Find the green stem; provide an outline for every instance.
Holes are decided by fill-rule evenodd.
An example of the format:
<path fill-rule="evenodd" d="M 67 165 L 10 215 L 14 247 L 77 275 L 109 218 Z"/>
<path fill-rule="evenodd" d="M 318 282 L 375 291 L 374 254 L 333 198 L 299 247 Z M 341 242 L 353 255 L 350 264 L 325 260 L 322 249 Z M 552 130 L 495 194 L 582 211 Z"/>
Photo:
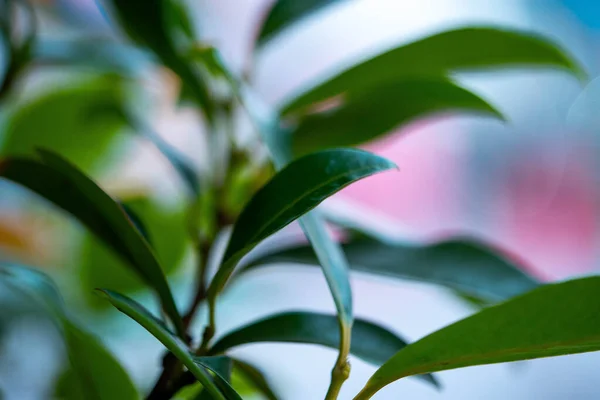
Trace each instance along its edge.
<path fill-rule="evenodd" d="M 335 364 L 331 374 L 331 381 L 326 395 L 325 400 L 336 400 L 343 384 L 349 377 L 351 368 L 348 360 L 348 356 L 350 351 L 351 335 L 351 325 L 340 321 L 340 350 Z"/>

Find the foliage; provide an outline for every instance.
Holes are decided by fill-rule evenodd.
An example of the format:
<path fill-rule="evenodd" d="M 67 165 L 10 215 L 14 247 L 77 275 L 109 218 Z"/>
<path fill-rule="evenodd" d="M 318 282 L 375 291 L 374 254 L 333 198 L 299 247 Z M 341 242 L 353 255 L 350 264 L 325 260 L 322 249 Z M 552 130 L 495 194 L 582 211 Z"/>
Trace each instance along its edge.
<path fill-rule="evenodd" d="M 36 35 L 34 10 L 27 1 L 1 0 L 1 37 L 9 50 L 0 96 L 8 115 L 0 152 L 0 177 L 30 190 L 78 222 L 87 232 L 80 269 L 86 293 L 101 285 L 95 293 L 146 329 L 166 348 L 162 372 L 147 399 L 181 398 L 187 390 L 197 399 L 241 399 L 235 376 L 240 376 L 268 399 L 279 398 L 258 367 L 229 355 L 231 348 L 258 342 L 289 342 L 322 345 L 339 351 L 325 400 L 334 400 L 350 373 L 349 354 L 380 367 L 355 399 L 368 399 L 385 386 L 401 378 L 415 375 L 427 384 L 439 386 L 432 373 L 446 369 L 600 350 L 599 293 L 600 279 L 593 277 L 546 285 L 529 276 L 520 265 L 479 240 L 459 237 L 419 245 L 386 242 L 334 223 L 344 234 L 341 242 L 330 235 L 324 218 L 315 209 L 321 202 L 353 182 L 396 167 L 392 162 L 365 151 L 351 148 L 382 137 L 416 119 L 442 112 L 476 113 L 504 120 L 502 112 L 452 79 L 454 71 L 516 67 L 559 69 L 584 80 L 582 68 L 554 43 L 528 33 L 489 27 L 468 27 L 440 33 L 392 49 L 332 73 L 275 108 L 262 102 L 248 79 L 230 68 L 216 49 L 195 38 L 195 26 L 180 0 L 107 1 L 108 17 L 128 38 L 96 43 L 100 53 L 112 49 L 142 56 L 143 62 L 168 68 L 181 82 L 181 98 L 203 117 L 212 169 L 202 171 L 154 132 L 148 116 L 134 113 L 137 65 L 127 57 L 124 62 L 97 62 L 83 39 L 70 44 L 59 57 L 32 46 L 44 40 Z M 75 321 L 50 278 L 36 270 L 5 262 L 0 265 L 0 281 L 45 308 L 63 334 L 70 363 L 57 383 L 56 394 L 65 399 L 135 399 L 140 395 L 125 371 L 102 343 Z M 483 306 L 473 315 L 411 344 L 383 325 L 353 316 L 350 272 L 359 271 L 391 279 L 416 280 L 448 288 L 457 296 Z M 288 310 L 222 333 L 216 325 L 217 302 L 227 286 L 268 265 L 293 263 L 319 266 L 327 280 L 338 315 Z M 94 181 L 99 166 L 106 165 L 111 146 L 128 130 L 151 142 L 185 184 L 184 206 L 175 211 L 163 209 L 145 194 L 135 199 L 118 199 Z M 66 87 L 8 106 L 32 65 L 59 65 L 67 70 L 94 64 L 92 76 Z M 276 0 L 264 18 L 255 41 L 256 53 L 291 26 L 339 1 L 323 0 Z M 166 276 L 177 270 L 188 250 L 194 250 L 196 282 L 190 307 L 183 311 Z M 294 221 L 299 221 L 309 242 L 256 255 L 256 247 Z M 159 300 L 161 317 L 122 293 L 149 288 Z M 234 121 L 238 112 L 245 112 L 258 132 L 251 144 L 240 142 Z M 233 226 L 215 275 L 209 276 L 209 261 L 220 236 Z M 199 307 L 206 304 L 210 310 L 203 334 L 190 329 Z M 10 14 L 19 11 L 29 16 L 24 38 L 19 36 Z M 260 147 L 271 155 L 268 162 L 252 156 Z"/>

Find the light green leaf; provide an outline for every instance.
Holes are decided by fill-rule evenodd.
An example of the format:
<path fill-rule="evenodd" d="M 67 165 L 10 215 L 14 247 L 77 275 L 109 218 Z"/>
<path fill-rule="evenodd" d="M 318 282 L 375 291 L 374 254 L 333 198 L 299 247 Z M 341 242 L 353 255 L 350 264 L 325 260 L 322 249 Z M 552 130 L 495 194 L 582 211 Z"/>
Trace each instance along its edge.
<path fill-rule="evenodd" d="M 263 45 L 285 29 L 297 22 L 326 7 L 339 1 L 340 0 L 276 0 L 271 8 L 263 23 L 259 34 L 257 40 L 258 45 Z"/>
<path fill-rule="evenodd" d="M 343 248 L 352 270 L 392 278 L 414 280 L 438 285 L 462 292 L 484 302 L 498 302 L 536 288 L 539 283 L 523 271 L 523 266 L 518 265 L 477 241 L 458 238 L 422 246 L 385 243 L 366 238 L 358 238 L 344 244 Z M 310 245 L 304 245 L 293 248 L 287 249 L 259 258 L 243 268 L 240 272 L 260 268 L 268 264 L 297 263 L 318 266 L 318 261 Z"/>
<path fill-rule="evenodd" d="M 252 365 L 244 361 L 237 359 L 232 359 L 233 363 L 234 370 L 240 373 L 246 379 L 244 380 L 250 381 L 251 385 L 269 400 L 278 400 L 279 398 L 271 388 L 269 384 L 263 374 L 259 369 Z"/>
<path fill-rule="evenodd" d="M 235 225 L 221 266 L 212 281 L 208 291 L 209 299 L 214 299 L 225 284 L 239 260 L 260 242 L 312 209 L 327 198 L 351 183 L 365 177 L 394 167 L 393 163 L 380 157 L 361 150 L 341 149 L 343 150 L 329 150 L 308 155 L 295 161 L 276 174 L 271 181 L 256 193 L 243 210 Z"/>
<path fill-rule="evenodd" d="M 41 154 L 42 161 L 19 158 L 10 158 L 0 161 L 0 176 L 26 187 L 69 213 L 77 219 L 132 266 L 145 282 L 155 290 L 160 297 L 163 308 L 174 324 L 180 337 L 185 337 L 185 330 L 163 271 L 148 244 L 128 218 L 120 206 L 88 177 L 69 163 L 55 154 L 43 150 Z"/>
<path fill-rule="evenodd" d="M 90 79 L 79 84 L 43 94 L 20 106 L 9 118 L 2 136 L 2 144 L 0 148 L 0 156 L 34 156 L 36 148 L 43 147 L 58 153 L 65 157 L 82 169 L 88 171 L 98 167 L 98 163 L 108 152 L 110 148 L 118 139 L 117 132 L 125 127 L 126 122 L 122 115 L 124 104 L 122 80 L 116 77 L 103 76 Z"/>
<path fill-rule="evenodd" d="M 600 277 L 591 277 L 555 284 L 550 284 L 496 306 L 490 307 L 474 315 L 439 330 L 399 351 L 375 373 L 355 400 L 369 399 L 376 392 L 393 381 L 412 375 L 478 365 L 505 362 L 595 351 L 600 349 Z"/>
<path fill-rule="evenodd" d="M 280 342 L 317 344 L 335 349 L 339 348 L 340 340 L 338 319 L 334 316 L 308 312 L 289 312 L 271 316 L 242 327 L 221 338 L 211 347 L 210 354 L 219 354 L 234 347 L 246 344 L 265 342 Z M 407 345 L 405 341 L 385 328 L 365 320 L 355 319 L 352 329 L 352 342 L 350 353 L 365 361 L 378 366 L 384 363 L 392 355 Z M 428 382 L 438 386 L 434 378 L 430 374 L 422 377 Z"/>
<path fill-rule="evenodd" d="M 119 310 L 134 320 L 143 327 L 158 340 L 185 365 L 188 369 L 212 396 L 217 400 L 226 400 L 223 395 L 213 382 L 209 374 L 203 367 L 198 365 L 194 358 L 185 344 L 168 330 L 161 321 L 157 319 L 145 309 L 142 305 L 127 297 L 120 294 L 102 289 L 104 290 L 95 290 L 98 294 L 104 297 L 114 306 Z"/>
<path fill-rule="evenodd" d="M 357 64 L 307 90 L 282 108 L 282 114 L 294 113 L 312 104 L 317 103 L 338 95 L 350 92 L 359 95 L 368 89 L 411 76 L 445 76 L 452 72 L 511 67 L 551 67 L 568 71 L 582 79 L 585 75 L 581 67 L 569 56 L 548 40 L 528 33 L 487 27 L 467 27 L 433 35 L 406 45 L 395 48 Z"/>
<path fill-rule="evenodd" d="M 298 125 L 292 130 L 292 147 L 295 155 L 301 155 L 325 148 L 347 146 L 355 146 L 376 139 L 398 127 L 414 120 L 435 113 L 446 112 L 470 112 L 503 119 L 502 115 L 484 100 L 474 94 L 444 78 L 431 77 L 429 78 L 415 78 L 392 81 L 360 93 L 350 92 L 344 97 L 341 105 L 332 109 L 309 115 L 299 121 Z"/>

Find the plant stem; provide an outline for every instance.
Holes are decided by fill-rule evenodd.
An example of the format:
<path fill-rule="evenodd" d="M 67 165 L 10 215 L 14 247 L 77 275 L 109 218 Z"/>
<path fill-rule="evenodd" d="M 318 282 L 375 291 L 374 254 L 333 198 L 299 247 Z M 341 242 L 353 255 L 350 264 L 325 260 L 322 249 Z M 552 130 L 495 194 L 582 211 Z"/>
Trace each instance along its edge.
<path fill-rule="evenodd" d="M 197 255 L 198 258 L 197 263 L 197 282 L 195 294 L 188 310 L 185 314 L 183 318 L 184 327 L 187 329 L 191 323 L 200 305 L 206 298 L 206 276 L 207 262 L 213 242 L 212 240 L 201 240 L 196 247 L 198 248 Z"/>
<path fill-rule="evenodd" d="M 331 374 L 331 381 L 326 395 L 325 400 L 336 400 L 343 384 L 349 377 L 351 368 L 348 359 L 350 349 L 351 335 L 351 326 L 348 324 L 340 321 L 340 350 L 334 367 Z"/>

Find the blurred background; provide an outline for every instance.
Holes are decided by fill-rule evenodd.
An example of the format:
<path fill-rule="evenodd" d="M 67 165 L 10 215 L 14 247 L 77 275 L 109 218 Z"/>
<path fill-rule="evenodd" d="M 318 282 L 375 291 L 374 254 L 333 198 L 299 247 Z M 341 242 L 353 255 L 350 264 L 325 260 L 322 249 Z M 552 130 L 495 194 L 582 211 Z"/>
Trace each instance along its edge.
<path fill-rule="evenodd" d="M 417 2 L 386 0 L 351 0 L 340 2 L 288 30 L 251 57 L 254 37 L 270 1 L 254 0 L 187 1 L 202 40 L 220 49 L 225 59 L 239 72 L 251 70 L 251 84 L 267 102 L 277 105 L 324 75 L 383 50 L 452 27 L 490 24 L 542 33 L 557 42 L 584 65 L 592 79 L 584 85 L 561 72 L 520 70 L 457 75 L 460 81 L 499 108 L 510 121 L 504 124 L 490 119 L 449 115 L 418 121 L 367 148 L 395 161 L 402 172 L 378 175 L 350 187 L 323 205 L 339 214 L 353 215 L 397 238 L 415 242 L 456 233 L 477 236 L 519 257 L 535 277 L 549 281 L 598 272 L 600 220 L 600 81 L 593 80 L 600 71 L 600 3 L 595 0 L 425 0 Z M 51 64 L 30 70 L 9 99 L 0 106 L 0 154 L 26 154 L 39 145 L 58 149 L 97 180 L 103 188 L 124 201 L 144 217 L 180 301 L 189 299 L 191 244 L 186 240 L 184 187 L 159 151 L 141 138 L 126 134 L 118 117 L 111 115 L 82 123 L 71 110 L 98 107 L 116 97 L 131 96 L 161 137 L 189 157 L 199 170 L 209 168 L 200 116 L 190 107 L 177 108 L 178 84 L 171 74 L 119 45 L 110 45 L 120 34 L 95 0 L 34 0 L 40 38 L 36 51 L 52 59 L 61 59 L 65 46 L 79 45 L 90 54 L 82 66 Z M 142 390 L 150 387 L 160 370 L 161 345 L 140 328 L 90 295 L 92 287 L 105 286 L 132 293 L 141 301 L 150 297 L 114 256 L 77 225 L 37 197 L 11 183 L 0 181 L 0 257 L 41 268 L 55 278 L 74 313 L 111 348 Z M 595 353 L 526 362 L 477 367 L 439 373 L 443 388 L 440 393 L 416 380 L 402 380 L 381 391 L 375 399 L 600 399 L 600 385 L 595 381 L 600 355 Z M 51 399 L 53 383 L 65 359 L 59 334 L 37 309 L 22 310 L 14 294 L 3 288 L 0 297 L 9 324 L 3 324 L 0 345 L 0 386 L 4 399 Z M 358 275 L 353 278 L 356 314 L 380 322 L 413 341 L 473 311 L 441 289 L 422 284 L 385 281 Z M 219 305 L 219 328 L 227 330 L 264 315 L 287 309 L 334 310 L 324 279 L 313 271 L 298 268 L 255 273 L 229 290 Z M 260 344 L 237 349 L 235 353 L 260 365 L 283 399 L 318 399 L 325 391 L 336 352 L 312 346 Z M 353 358 L 353 371 L 339 398 L 351 399 L 375 369 Z M 120 81 L 105 78 L 113 66 L 115 71 L 129 68 L 131 75 Z M 73 141 L 68 138 L 84 126 L 88 133 L 84 140 Z M 131 89 L 133 78 L 142 89 Z M 93 67 L 102 64 L 102 75 Z"/>

